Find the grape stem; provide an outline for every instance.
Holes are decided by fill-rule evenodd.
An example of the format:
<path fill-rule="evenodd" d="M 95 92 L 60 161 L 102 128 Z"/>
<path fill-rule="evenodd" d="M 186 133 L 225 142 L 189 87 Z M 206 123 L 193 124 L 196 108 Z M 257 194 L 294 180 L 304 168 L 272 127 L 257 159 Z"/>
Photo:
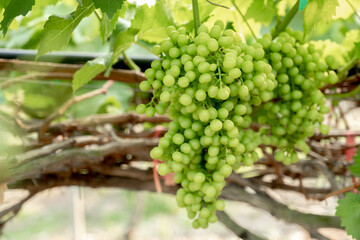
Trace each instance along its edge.
<path fill-rule="evenodd" d="M 196 37 L 198 33 L 198 29 L 200 25 L 199 10 L 198 5 L 198 1 L 196 0 L 192 0 L 192 5 L 193 13 L 194 23 L 195 35 Z"/>
<path fill-rule="evenodd" d="M 207 2 L 215 6 L 221 7 L 227 9 L 229 9 L 229 7 L 222 5 L 214 3 L 208 0 L 207 1 Z"/>
<path fill-rule="evenodd" d="M 299 5 L 299 0 L 296 3 L 286 15 L 283 20 L 278 24 L 276 25 L 275 30 L 272 34 L 272 38 L 275 39 L 281 32 L 285 30 L 285 29 L 294 17 L 298 11 Z"/>
<path fill-rule="evenodd" d="M 248 22 L 244 15 L 238 7 L 235 2 L 235 0 L 231 0 L 233 5 L 242 18 L 245 23 L 250 31 L 254 38 L 257 39 L 256 35 Z"/>
<path fill-rule="evenodd" d="M 139 66 L 125 53 L 125 52 L 124 50 L 122 54 L 123 54 L 125 64 L 132 70 L 136 71 L 137 72 L 141 72 L 141 70 Z"/>
<path fill-rule="evenodd" d="M 338 73 L 339 79 L 340 82 L 345 80 L 348 74 L 349 70 L 350 70 L 354 67 L 359 63 L 359 59 L 358 57 L 354 57 L 350 62 L 349 60 L 349 63 L 341 69 L 340 70 Z"/>

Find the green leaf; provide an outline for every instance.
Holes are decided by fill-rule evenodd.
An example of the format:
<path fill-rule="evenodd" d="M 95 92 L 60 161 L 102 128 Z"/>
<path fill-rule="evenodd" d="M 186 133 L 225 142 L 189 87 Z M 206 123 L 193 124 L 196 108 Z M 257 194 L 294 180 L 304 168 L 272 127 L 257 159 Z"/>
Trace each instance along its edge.
<path fill-rule="evenodd" d="M 9 4 L 10 0 L 0 0 L 0 9 L 7 8 L 5 7 Z"/>
<path fill-rule="evenodd" d="M 129 5 L 125 2 L 120 10 L 118 10 L 115 14 L 111 20 L 107 15 L 108 14 L 103 14 L 100 25 L 100 34 L 103 42 L 105 43 L 108 38 L 110 37 L 113 32 L 115 28 L 121 27 L 121 31 L 123 31 L 127 29 L 130 25 L 130 21 L 127 21 L 122 18 L 126 15 L 126 13 L 129 9 Z M 119 18 L 121 18 L 122 21 L 119 21 Z M 113 34 L 116 35 L 116 34 L 117 33 Z"/>
<path fill-rule="evenodd" d="M 81 87 L 85 84 L 89 82 L 95 77 L 102 72 L 106 70 L 106 69 L 109 64 L 109 55 L 99 57 L 91 61 L 88 61 L 81 69 L 76 72 L 75 73 L 73 77 L 73 91 L 75 91 Z"/>
<path fill-rule="evenodd" d="M 303 10 L 306 6 L 308 2 L 308 0 L 300 0 L 299 7 L 299 11 Z"/>
<path fill-rule="evenodd" d="M 266 1 L 268 2 L 261 0 L 254 0 L 248 9 L 245 16 L 247 18 L 251 18 L 255 20 L 256 22 L 260 22 L 265 24 L 269 24 L 273 18 L 275 14 L 275 8 L 274 1 Z"/>
<path fill-rule="evenodd" d="M 304 34 L 307 35 L 320 24 L 324 24 L 330 21 L 331 21 L 332 17 L 336 15 L 336 7 L 339 6 L 338 0 L 311 0 L 307 5 L 304 10 L 303 19 L 304 30 Z"/>
<path fill-rule="evenodd" d="M 4 16 L 2 21 L 1 24 L 1 28 L 2 30 L 4 35 L 5 35 L 11 23 L 14 19 L 16 17 L 20 15 L 24 16 L 31 10 L 33 5 L 35 4 L 35 0 L 11 0 L 5 8 Z"/>
<path fill-rule="evenodd" d="M 61 17 L 57 16 L 50 16 L 46 23 L 45 23 L 43 32 L 41 37 L 39 46 L 37 56 L 36 58 L 47 53 L 55 50 L 59 50 L 63 47 L 67 45 L 70 39 L 72 33 L 81 21 L 84 18 L 88 16 L 93 12 L 94 8 L 94 4 L 89 0 L 83 0 L 83 6 L 78 6 L 75 12 L 74 12 L 69 15 Z"/>
<path fill-rule="evenodd" d="M 103 42 L 105 43 L 115 28 L 118 21 L 118 19 L 120 12 L 118 11 L 114 16 L 112 19 L 109 19 L 106 13 L 102 17 L 100 25 L 100 34 Z"/>
<path fill-rule="evenodd" d="M 350 59 L 356 56 L 357 52 L 356 47 L 356 43 L 358 43 L 360 38 L 360 29 L 353 29 L 346 32 L 345 37 L 343 40 L 342 45 L 342 51 L 347 53 L 348 58 Z"/>
<path fill-rule="evenodd" d="M 124 31 L 118 34 L 114 43 L 113 50 L 113 54 L 111 62 L 114 63 L 116 62 L 118 58 L 122 53 L 124 51 L 130 47 L 135 41 L 135 37 L 137 33 L 138 35 L 139 30 L 131 27 Z"/>
<path fill-rule="evenodd" d="M 100 8 L 102 12 L 106 13 L 110 20 L 111 19 L 117 11 L 119 8 L 120 10 L 123 4 L 123 0 L 92 0 L 95 5 L 96 8 Z"/>
<path fill-rule="evenodd" d="M 349 169 L 352 175 L 354 175 L 356 177 L 360 177 L 360 147 L 359 147 L 355 156 L 353 157 L 354 163 L 353 165 L 349 167 Z"/>
<path fill-rule="evenodd" d="M 150 7 L 146 4 L 137 9 L 135 16 L 131 23 L 131 27 L 139 30 L 138 39 L 145 40 L 151 42 L 159 42 L 167 37 L 166 28 L 171 25 L 174 25 L 174 21 L 173 21 L 171 12 L 164 0 L 157 1 L 157 2 L 154 6 Z"/>
<path fill-rule="evenodd" d="M 355 43 L 355 50 L 356 58 L 357 56 L 360 60 L 360 42 L 356 42 L 358 43 Z"/>
<path fill-rule="evenodd" d="M 336 209 L 336 216 L 342 217 L 341 218 L 341 226 L 345 227 L 347 233 L 356 239 L 360 239 L 360 195 L 350 192 L 348 193 L 347 193 L 345 198 L 338 201 L 338 205 Z"/>

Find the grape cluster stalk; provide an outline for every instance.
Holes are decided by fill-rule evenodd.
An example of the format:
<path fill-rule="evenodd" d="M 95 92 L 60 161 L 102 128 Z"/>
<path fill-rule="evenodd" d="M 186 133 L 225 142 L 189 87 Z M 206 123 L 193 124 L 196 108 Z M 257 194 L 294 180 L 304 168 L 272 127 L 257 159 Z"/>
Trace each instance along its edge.
<path fill-rule="evenodd" d="M 337 82 L 333 72 L 327 72 L 327 64 L 320 59 L 320 55 L 311 45 L 306 46 L 301 42 L 302 35 L 298 32 L 289 31 L 282 33 L 274 42 L 268 34 L 250 45 L 242 41 L 239 35 L 231 29 L 225 29 L 222 21 L 216 21 L 210 29 L 204 25 L 199 26 L 197 37 L 191 37 L 182 26 L 177 29 L 172 26 L 167 28 L 168 39 L 163 40 L 160 45 L 154 45 L 153 52 L 161 58 L 152 62 L 151 67 L 144 72 L 147 80 L 140 83 L 139 88 L 143 91 L 153 90 L 153 99 L 147 104 L 141 104 L 136 107 L 136 112 L 150 116 L 168 113 L 171 120 L 168 132 L 159 140 L 159 144 L 150 153 L 151 157 L 163 161 L 158 168 L 159 175 L 164 175 L 174 172 L 174 181 L 182 186 L 176 193 L 177 205 L 185 208 L 194 228 L 207 228 L 209 223 L 217 222 L 216 210 L 224 210 L 225 204 L 219 197 L 226 183 L 226 179 L 235 170 L 242 166 L 251 166 L 261 157 L 260 144 L 277 146 L 276 159 L 288 164 L 297 160 L 295 146 L 305 152 L 309 151 L 304 139 L 314 134 L 315 129 L 328 109 L 325 105 L 325 97 L 316 89 L 326 82 Z M 262 123 L 263 127 L 257 133 L 249 128 L 253 122 Z M 327 132 L 326 125 L 320 125 L 320 131 Z"/>

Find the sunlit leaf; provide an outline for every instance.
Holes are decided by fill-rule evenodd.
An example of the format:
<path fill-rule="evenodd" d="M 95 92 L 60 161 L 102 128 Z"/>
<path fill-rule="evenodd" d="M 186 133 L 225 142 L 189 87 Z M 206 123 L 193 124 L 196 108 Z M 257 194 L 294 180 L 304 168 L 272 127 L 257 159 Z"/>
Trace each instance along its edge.
<path fill-rule="evenodd" d="M 154 6 L 150 7 L 146 4 L 137 9 L 135 16 L 131 23 L 132 28 L 139 29 L 138 35 L 138 39 L 145 40 L 151 42 L 159 42 L 167 37 L 166 32 L 166 28 L 170 25 L 174 24 L 170 10 L 163 0 L 157 2 Z"/>
<path fill-rule="evenodd" d="M 122 54 L 122 52 L 129 48 L 135 42 L 135 38 L 136 34 L 140 31 L 138 29 L 128 28 L 127 30 L 122 32 L 118 34 L 114 43 L 113 50 L 112 63 L 114 63 L 116 62 L 118 57 Z"/>
<path fill-rule="evenodd" d="M 95 77 L 106 69 L 109 64 L 109 55 L 99 57 L 91 61 L 88 61 L 81 69 L 76 72 L 75 73 L 73 77 L 73 90 L 75 91 L 92 80 Z"/>
<path fill-rule="evenodd" d="M 254 0 L 253 2 L 248 9 L 245 16 L 247 19 L 251 18 L 255 20 L 256 22 L 260 22 L 264 24 L 269 24 L 273 18 L 275 14 L 275 8 L 274 1 L 268 1 L 266 2 L 262 0 Z"/>
<path fill-rule="evenodd" d="M 68 44 L 72 33 L 82 19 L 88 16 L 93 12 L 94 8 L 93 3 L 89 0 L 85 0 L 87 1 L 83 1 L 83 6 L 78 6 L 75 12 L 69 15 L 61 17 L 57 16 L 50 16 L 47 22 L 45 23 L 43 32 L 41 37 L 40 44 L 38 49 L 37 58 L 42 55 L 55 50 L 59 50 L 63 47 Z"/>
<path fill-rule="evenodd" d="M 329 22 L 332 18 L 332 17 L 336 15 L 336 9 L 339 5 L 338 0 L 311 0 L 307 5 L 304 10 L 303 20 L 304 24 L 304 31 L 305 35 L 306 35 L 310 34 L 312 30 L 316 28 L 319 24 L 323 24 Z"/>
<path fill-rule="evenodd" d="M 21 15 L 25 16 L 31 9 L 34 4 L 35 4 L 35 0 L 11 0 L 7 5 L 5 8 L 4 16 L 2 21 L 1 24 L 1 28 L 3 32 L 4 36 L 5 35 L 11 23 L 14 19 L 16 17 Z"/>

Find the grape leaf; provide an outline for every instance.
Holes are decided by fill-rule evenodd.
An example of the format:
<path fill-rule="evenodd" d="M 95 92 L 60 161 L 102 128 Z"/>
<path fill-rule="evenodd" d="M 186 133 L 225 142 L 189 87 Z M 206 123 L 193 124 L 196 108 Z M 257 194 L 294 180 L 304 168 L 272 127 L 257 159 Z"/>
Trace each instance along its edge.
<path fill-rule="evenodd" d="M 128 9 L 128 4 L 124 3 L 120 11 L 119 9 L 110 20 L 107 14 L 103 14 L 100 25 L 100 34 L 103 42 L 105 43 L 106 39 L 108 39 L 113 32 L 119 22 L 119 17 L 124 17 Z M 128 28 L 130 24 L 130 22 L 124 21 L 127 24 L 122 23 L 121 25 L 125 25 L 124 28 L 124 30 Z"/>
<path fill-rule="evenodd" d="M 100 8 L 109 18 L 109 19 L 113 19 L 112 18 L 119 8 L 120 10 L 123 4 L 123 0 L 92 0 L 95 5 L 96 8 Z"/>
<path fill-rule="evenodd" d="M 79 5 L 77 9 L 72 13 L 66 16 L 61 17 L 59 16 L 50 16 L 44 25 L 44 29 L 41 37 L 37 55 L 36 58 L 47 53 L 55 50 L 59 50 L 66 45 L 69 41 L 72 33 L 82 19 L 88 16 L 93 12 L 94 8 L 94 4 L 89 0 L 83 1 L 83 6 Z"/>
<path fill-rule="evenodd" d="M 100 35 L 102 39 L 103 43 L 105 43 L 107 39 L 108 39 L 112 32 L 115 28 L 118 20 L 119 13 L 117 12 L 112 19 L 109 19 L 107 15 L 108 14 L 103 14 L 100 24 Z"/>
<path fill-rule="evenodd" d="M 89 82 L 95 77 L 102 72 L 106 70 L 106 69 L 109 64 L 110 55 L 106 55 L 106 56 L 99 57 L 87 62 L 82 68 L 75 72 L 72 83 L 73 89 L 74 92 L 85 84 Z"/>
<path fill-rule="evenodd" d="M 355 156 L 353 157 L 354 163 L 353 165 L 349 167 L 349 169 L 352 174 L 353 175 L 357 177 L 360 177 L 360 147 L 359 147 Z"/>
<path fill-rule="evenodd" d="M 143 5 L 139 8 L 137 8 L 134 18 L 131 23 L 132 28 L 139 29 L 138 38 L 144 40 L 151 42 L 159 42 L 167 37 L 166 32 L 166 28 L 170 25 L 174 25 L 174 21 L 173 21 L 171 12 L 164 0 L 162 0 L 157 2 L 154 6 L 150 7 L 146 4 Z"/>
<path fill-rule="evenodd" d="M 355 53 L 357 58 L 360 58 L 360 42 L 356 42 L 358 43 L 355 43 Z"/>
<path fill-rule="evenodd" d="M 122 52 L 129 48 L 135 41 L 135 37 L 139 30 L 131 27 L 132 28 L 128 28 L 127 30 L 120 33 L 117 36 L 113 46 L 113 54 L 111 62 L 114 63 L 116 62 L 118 57 L 122 54 Z"/>
<path fill-rule="evenodd" d="M 31 10 L 33 5 L 35 4 L 35 0 L 11 0 L 5 8 L 3 19 L 1 23 L 1 28 L 3 32 L 4 36 L 5 35 L 11 23 L 14 19 L 16 17 L 20 15 L 24 16 Z"/>
<path fill-rule="evenodd" d="M 341 226 L 345 227 L 347 233 L 356 239 L 360 239 L 360 195 L 350 192 L 348 193 L 347 193 L 345 198 L 338 201 L 338 205 L 336 209 L 336 216 L 339 216 L 341 219 Z"/>
<path fill-rule="evenodd" d="M 323 24 L 329 22 L 332 18 L 332 17 L 336 15 L 336 7 L 339 6 L 338 0 L 311 0 L 307 5 L 304 10 L 303 19 L 304 30 L 304 34 L 307 35 L 320 24 Z"/>
<path fill-rule="evenodd" d="M 299 7 L 299 11 L 303 10 L 306 6 L 308 2 L 308 0 L 300 0 Z"/>
<path fill-rule="evenodd" d="M 82 5 L 82 0 L 76 0 L 81 7 Z"/>
<path fill-rule="evenodd" d="M 0 9 L 7 8 L 5 7 L 9 4 L 10 0 L 0 0 Z"/>
<path fill-rule="evenodd" d="M 274 1 L 267 1 L 267 4 L 265 1 L 259 0 L 254 0 L 248 9 L 245 15 L 246 18 L 251 18 L 255 20 L 257 22 L 261 22 L 265 24 L 269 24 L 275 14 L 275 8 Z"/>

